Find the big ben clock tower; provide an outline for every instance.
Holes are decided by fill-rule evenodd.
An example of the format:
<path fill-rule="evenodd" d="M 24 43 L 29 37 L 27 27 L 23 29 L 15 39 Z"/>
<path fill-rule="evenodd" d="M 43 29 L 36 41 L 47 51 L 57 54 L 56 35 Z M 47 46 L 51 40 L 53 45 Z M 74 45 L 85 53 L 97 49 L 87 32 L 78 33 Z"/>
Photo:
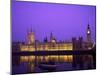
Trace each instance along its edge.
<path fill-rule="evenodd" d="M 91 30 L 89 25 L 88 23 L 87 32 L 87 42 L 90 43 L 91 43 Z"/>
<path fill-rule="evenodd" d="M 87 37 L 87 47 L 88 49 L 92 49 L 93 46 L 91 38 L 91 30 L 89 24 L 87 27 L 87 33 L 86 31 Z"/>

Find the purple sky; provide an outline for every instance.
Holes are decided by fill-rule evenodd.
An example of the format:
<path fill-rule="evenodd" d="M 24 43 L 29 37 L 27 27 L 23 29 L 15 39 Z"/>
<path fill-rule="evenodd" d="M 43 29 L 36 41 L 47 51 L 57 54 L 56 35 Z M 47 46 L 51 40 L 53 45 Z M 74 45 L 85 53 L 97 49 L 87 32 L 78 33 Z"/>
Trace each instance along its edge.
<path fill-rule="evenodd" d="M 72 37 L 77 37 L 82 36 L 85 41 L 86 39 L 86 29 L 88 24 L 90 25 L 91 31 L 91 36 L 93 41 L 95 41 L 95 35 L 96 17 L 96 7 L 94 6 L 87 6 L 67 4 L 60 4 L 50 3 L 28 2 L 19 2 L 13 1 L 12 4 L 12 36 L 12 40 L 15 41 L 25 41 L 27 37 L 27 31 L 32 28 L 34 32 L 35 30 L 35 38 L 41 41 L 45 37 L 47 36 L 49 40 L 50 34 L 52 32 L 54 36 L 55 36 L 57 40 L 66 40 L 71 41 Z"/>

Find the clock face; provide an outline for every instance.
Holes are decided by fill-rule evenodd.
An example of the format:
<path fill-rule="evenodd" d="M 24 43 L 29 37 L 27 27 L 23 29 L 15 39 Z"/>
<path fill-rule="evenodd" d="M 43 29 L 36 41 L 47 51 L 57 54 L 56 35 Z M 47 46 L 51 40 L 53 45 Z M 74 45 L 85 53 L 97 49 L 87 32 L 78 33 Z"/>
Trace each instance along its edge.
<path fill-rule="evenodd" d="M 88 29 L 87 33 L 90 34 L 90 31 Z"/>

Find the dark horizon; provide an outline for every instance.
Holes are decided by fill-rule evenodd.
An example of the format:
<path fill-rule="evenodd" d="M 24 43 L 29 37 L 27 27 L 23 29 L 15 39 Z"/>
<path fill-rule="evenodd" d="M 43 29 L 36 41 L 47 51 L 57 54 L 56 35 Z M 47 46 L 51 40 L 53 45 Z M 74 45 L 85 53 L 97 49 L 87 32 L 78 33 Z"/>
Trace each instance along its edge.
<path fill-rule="evenodd" d="M 35 36 L 36 40 L 42 41 L 46 36 L 49 39 L 51 31 L 55 37 L 58 41 L 63 40 L 71 41 L 72 37 L 74 37 L 79 38 L 77 37 L 82 36 L 84 41 L 85 39 L 86 41 L 86 30 L 89 23 L 91 30 L 91 37 L 93 42 L 95 42 L 96 36 L 95 32 L 96 24 L 96 6 L 81 5 L 65 4 L 48 3 L 42 2 L 43 3 L 37 2 L 25 2 L 15 1 L 13 2 L 12 3 L 12 41 L 26 41 L 27 37 L 27 31 L 32 28 L 35 33 L 36 37 Z"/>

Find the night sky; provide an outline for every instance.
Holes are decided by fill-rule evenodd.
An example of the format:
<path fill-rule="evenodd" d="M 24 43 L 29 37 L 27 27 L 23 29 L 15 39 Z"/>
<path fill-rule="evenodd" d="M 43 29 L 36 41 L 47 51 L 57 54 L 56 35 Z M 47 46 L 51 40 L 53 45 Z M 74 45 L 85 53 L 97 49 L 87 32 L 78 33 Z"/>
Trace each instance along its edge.
<path fill-rule="evenodd" d="M 96 7 L 94 6 L 79 5 L 65 4 L 48 3 L 38 2 L 27 2 L 13 1 L 12 4 L 11 8 L 12 8 L 11 12 L 12 22 L 12 41 L 26 41 L 27 39 L 27 32 L 32 28 L 35 33 L 35 37 L 36 39 L 41 41 L 47 36 L 49 40 L 50 35 L 51 31 L 55 37 L 58 41 L 60 40 L 64 40 L 71 41 L 72 37 L 77 37 L 82 36 L 84 41 L 85 39 L 86 41 L 86 32 L 87 26 L 89 23 L 91 30 L 91 36 L 93 41 L 95 41 L 95 36 L 96 18 Z"/>

